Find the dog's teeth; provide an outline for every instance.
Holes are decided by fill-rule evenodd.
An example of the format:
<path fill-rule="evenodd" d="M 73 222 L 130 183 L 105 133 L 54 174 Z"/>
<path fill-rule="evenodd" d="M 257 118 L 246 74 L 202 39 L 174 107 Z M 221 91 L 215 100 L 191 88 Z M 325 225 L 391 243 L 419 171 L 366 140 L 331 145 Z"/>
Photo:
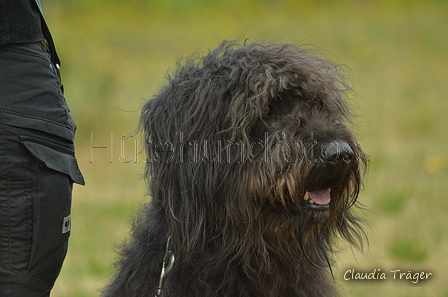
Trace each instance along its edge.
<path fill-rule="evenodd" d="M 309 199 L 309 203 L 314 204 L 315 202 L 311 199 Z"/>
<path fill-rule="evenodd" d="M 306 201 L 309 200 L 309 194 L 307 191 L 304 196 L 303 195 L 303 199 Z"/>

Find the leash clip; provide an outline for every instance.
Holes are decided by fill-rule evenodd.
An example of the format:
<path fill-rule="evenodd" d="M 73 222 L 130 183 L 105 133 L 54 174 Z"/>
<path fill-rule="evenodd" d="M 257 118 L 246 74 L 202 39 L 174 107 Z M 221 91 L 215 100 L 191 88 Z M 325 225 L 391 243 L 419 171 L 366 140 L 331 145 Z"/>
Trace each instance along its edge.
<path fill-rule="evenodd" d="M 166 275 L 172 270 L 174 264 L 175 258 L 174 254 L 171 250 L 170 247 L 170 243 L 171 237 L 168 237 L 167 241 L 166 250 L 162 266 L 160 279 L 156 297 L 158 296 L 162 296 L 162 290 L 163 280 Z"/>

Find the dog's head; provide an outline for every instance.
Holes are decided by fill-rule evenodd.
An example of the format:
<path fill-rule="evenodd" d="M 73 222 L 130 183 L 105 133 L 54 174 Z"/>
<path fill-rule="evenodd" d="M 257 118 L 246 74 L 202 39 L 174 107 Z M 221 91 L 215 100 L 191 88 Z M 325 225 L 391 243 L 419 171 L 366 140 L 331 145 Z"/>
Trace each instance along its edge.
<path fill-rule="evenodd" d="M 147 158 L 147 172 L 152 196 L 166 209 L 168 221 L 177 227 L 173 238 L 195 250 L 208 237 L 229 241 L 244 237 L 248 242 L 268 237 L 280 245 L 293 240 L 314 245 L 316 238 L 326 247 L 336 230 L 353 243 L 362 236 L 362 230 L 350 209 L 356 202 L 362 181 L 362 171 L 368 161 L 349 126 L 350 112 L 344 95 L 351 89 L 345 84 L 338 65 L 313 55 L 309 50 L 291 45 L 274 45 L 258 43 L 240 45 L 226 42 L 203 58 L 190 61 L 176 71 L 158 95 L 146 103 L 142 111 L 142 123 L 145 133 Z"/>

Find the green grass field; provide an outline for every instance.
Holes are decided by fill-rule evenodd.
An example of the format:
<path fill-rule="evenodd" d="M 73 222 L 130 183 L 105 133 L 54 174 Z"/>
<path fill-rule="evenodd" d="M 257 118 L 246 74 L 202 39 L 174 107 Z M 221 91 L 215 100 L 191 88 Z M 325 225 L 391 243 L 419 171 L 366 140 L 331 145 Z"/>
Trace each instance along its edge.
<path fill-rule="evenodd" d="M 132 215 L 146 199 L 144 182 L 141 178 L 144 157 L 135 153 L 141 150 L 138 136 L 134 136 L 141 105 L 164 84 L 168 69 L 176 67 L 176 60 L 193 53 L 206 53 L 224 39 L 253 38 L 295 43 L 301 42 L 314 44 L 328 53 L 328 57 L 351 68 L 351 81 L 357 95 L 352 100 L 359 117 L 355 128 L 365 151 L 371 156 L 371 164 L 360 199 L 371 210 L 362 214 L 370 221 L 369 246 L 363 254 L 345 247 L 336 258 L 335 278 L 342 296 L 448 296 L 448 198 L 448 1 L 389 0 L 296 1 L 250 0 L 161 0 L 147 1 L 89 0 L 67 1 L 48 0 L 42 2 L 63 62 L 62 72 L 67 98 L 78 127 L 76 144 L 78 161 L 87 183 L 86 187 L 74 186 L 73 226 L 68 257 L 53 292 L 54 297 L 96 297 L 113 272 L 114 248 L 127 236 Z M 344 280 L 344 273 L 350 269 L 360 272 L 372 272 L 379 269 L 387 274 L 387 280 L 366 281 Z M 394 280 L 392 270 L 433 273 L 428 281 Z"/>

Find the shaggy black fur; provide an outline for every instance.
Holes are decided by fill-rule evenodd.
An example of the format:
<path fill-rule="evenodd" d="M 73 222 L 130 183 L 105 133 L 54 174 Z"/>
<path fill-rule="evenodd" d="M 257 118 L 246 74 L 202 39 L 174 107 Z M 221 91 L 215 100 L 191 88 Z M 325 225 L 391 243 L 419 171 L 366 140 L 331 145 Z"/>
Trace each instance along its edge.
<path fill-rule="evenodd" d="M 360 246 L 365 234 L 360 224 L 363 220 L 353 215 L 351 207 L 356 204 L 367 159 L 354 135 L 346 124 L 351 116 L 343 94 L 351 90 L 344 82 L 338 65 L 313 55 L 308 49 L 291 45 L 277 45 L 257 43 L 239 45 L 231 42 L 226 42 L 204 57 L 190 61 L 176 71 L 158 95 L 143 106 L 141 122 L 145 132 L 147 160 L 146 174 L 152 199 L 143 209 L 135 224 L 131 241 L 125 245 L 117 264 L 118 272 L 104 291 L 102 296 L 156 296 L 168 239 L 172 238 L 167 249 L 175 254 L 174 268 L 163 278 L 162 297 L 253 296 L 337 296 L 331 273 L 331 254 L 334 250 L 336 235 L 340 234 L 351 243 Z"/>

